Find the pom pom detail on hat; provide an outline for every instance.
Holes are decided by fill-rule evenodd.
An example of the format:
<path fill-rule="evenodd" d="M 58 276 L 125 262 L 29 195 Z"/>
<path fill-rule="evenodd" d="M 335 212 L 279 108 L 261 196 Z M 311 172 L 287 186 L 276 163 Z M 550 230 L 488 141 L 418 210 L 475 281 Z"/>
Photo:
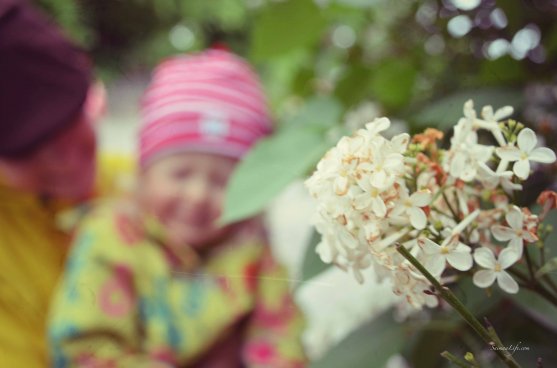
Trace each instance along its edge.
<path fill-rule="evenodd" d="M 240 158 L 260 139 L 272 132 L 272 127 L 263 90 L 256 74 L 245 60 L 225 50 L 211 49 L 201 53 L 174 57 L 163 61 L 154 71 L 152 80 L 141 101 L 140 158 L 141 165 L 145 166 L 162 156 L 174 153 L 191 151 L 212 153 L 235 158 Z"/>

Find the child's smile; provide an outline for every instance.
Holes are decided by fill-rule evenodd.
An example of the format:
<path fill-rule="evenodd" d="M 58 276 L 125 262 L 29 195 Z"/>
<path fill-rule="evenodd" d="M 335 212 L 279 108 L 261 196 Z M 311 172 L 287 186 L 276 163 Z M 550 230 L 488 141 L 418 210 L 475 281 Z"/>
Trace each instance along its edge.
<path fill-rule="evenodd" d="M 215 242 L 225 233 L 227 229 L 219 227 L 216 222 L 221 213 L 227 181 L 234 168 L 236 160 L 222 156 L 204 153 L 187 152 L 172 155 L 159 159 L 145 169 L 141 179 L 141 192 L 142 200 L 147 211 L 155 216 L 164 227 L 169 241 L 175 246 L 188 245 L 200 250 Z"/>

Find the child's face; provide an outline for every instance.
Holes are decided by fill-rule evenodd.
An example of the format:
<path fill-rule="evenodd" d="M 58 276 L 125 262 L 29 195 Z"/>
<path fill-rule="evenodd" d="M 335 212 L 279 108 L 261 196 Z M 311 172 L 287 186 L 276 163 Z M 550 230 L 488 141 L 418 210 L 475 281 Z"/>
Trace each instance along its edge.
<path fill-rule="evenodd" d="M 228 229 L 217 226 L 217 220 L 221 214 L 227 182 L 234 168 L 236 160 L 231 158 L 203 153 L 181 153 L 158 159 L 142 173 L 141 188 L 142 202 L 148 212 L 154 215 L 165 228 L 168 239 L 174 246 L 188 245 L 198 249 L 206 248 L 220 239 Z"/>

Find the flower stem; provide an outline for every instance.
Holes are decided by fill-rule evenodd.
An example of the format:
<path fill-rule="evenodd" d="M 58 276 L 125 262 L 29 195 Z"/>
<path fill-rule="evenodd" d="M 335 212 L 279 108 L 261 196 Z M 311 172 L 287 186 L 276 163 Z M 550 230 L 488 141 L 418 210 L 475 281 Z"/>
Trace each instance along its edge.
<path fill-rule="evenodd" d="M 528 247 L 524 247 L 524 253 L 527 264 L 530 277 L 530 280 L 533 281 L 535 280 L 535 275 L 534 273 L 532 261 L 529 254 Z"/>
<path fill-rule="evenodd" d="M 544 274 L 542 278 L 548 285 L 554 293 L 557 293 L 557 286 L 550 277 L 546 274 Z M 540 254 L 540 264 L 545 266 L 546 262 L 546 250 L 545 245 L 540 247 L 539 246 Z"/>
<path fill-rule="evenodd" d="M 557 287 L 550 277 L 547 274 L 543 276 L 543 280 L 546 281 L 546 282 L 553 291 L 553 292 L 557 293 Z"/>
<path fill-rule="evenodd" d="M 458 223 L 459 222 L 459 218 L 457 214 L 453 208 L 452 207 L 449 200 L 444 191 L 441 192 L 441 193 L 444 200 L 449 210 L 453 216 L 454 220 Z"/>
<path fill-rule="evenodd" d="M 413 265 L 433 285 L 441 297 L 459 313 L 460 315 L 471 327 L 487 344 L 491 346 L 500 359 L 510 368 L 519 368 L 520 366 L 514 359 L 510 353 L 505 350 L 503 346 L 495 341 L 494 340 L 489 332 L 462 303 L 452 292 L 449 288 L 444 287 L 428 270 L 403 246 L 398 242 L 396 247 L 397 251 Z"/>
<path fill-rule="evenodd" d="M 443 351 L 440 355 L 455 365 L 461 368 L 468 368 L 473 367 L 465 361 L 457 357 L 451 353 L 447 351 Z"/>

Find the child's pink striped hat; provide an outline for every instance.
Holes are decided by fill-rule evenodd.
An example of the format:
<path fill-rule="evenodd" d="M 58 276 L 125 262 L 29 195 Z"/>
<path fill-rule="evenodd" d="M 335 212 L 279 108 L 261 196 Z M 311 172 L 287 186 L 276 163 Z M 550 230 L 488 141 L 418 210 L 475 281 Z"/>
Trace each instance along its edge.
<path fill-rule="evenodd" d="M 162 156 L 174 153 L 191 151 L 212 153 L 240 159 L 250 148 L 253 144 L 273 130 L 263 90 L 256 74 L 245 60 L 225 50 L 211 49 L 201 53 L 170 58 L 162 62 L 155 70 L 151 81 L 141 101 L 142 126 L 140 130 L 140 165 L 144 167 Z"/>

